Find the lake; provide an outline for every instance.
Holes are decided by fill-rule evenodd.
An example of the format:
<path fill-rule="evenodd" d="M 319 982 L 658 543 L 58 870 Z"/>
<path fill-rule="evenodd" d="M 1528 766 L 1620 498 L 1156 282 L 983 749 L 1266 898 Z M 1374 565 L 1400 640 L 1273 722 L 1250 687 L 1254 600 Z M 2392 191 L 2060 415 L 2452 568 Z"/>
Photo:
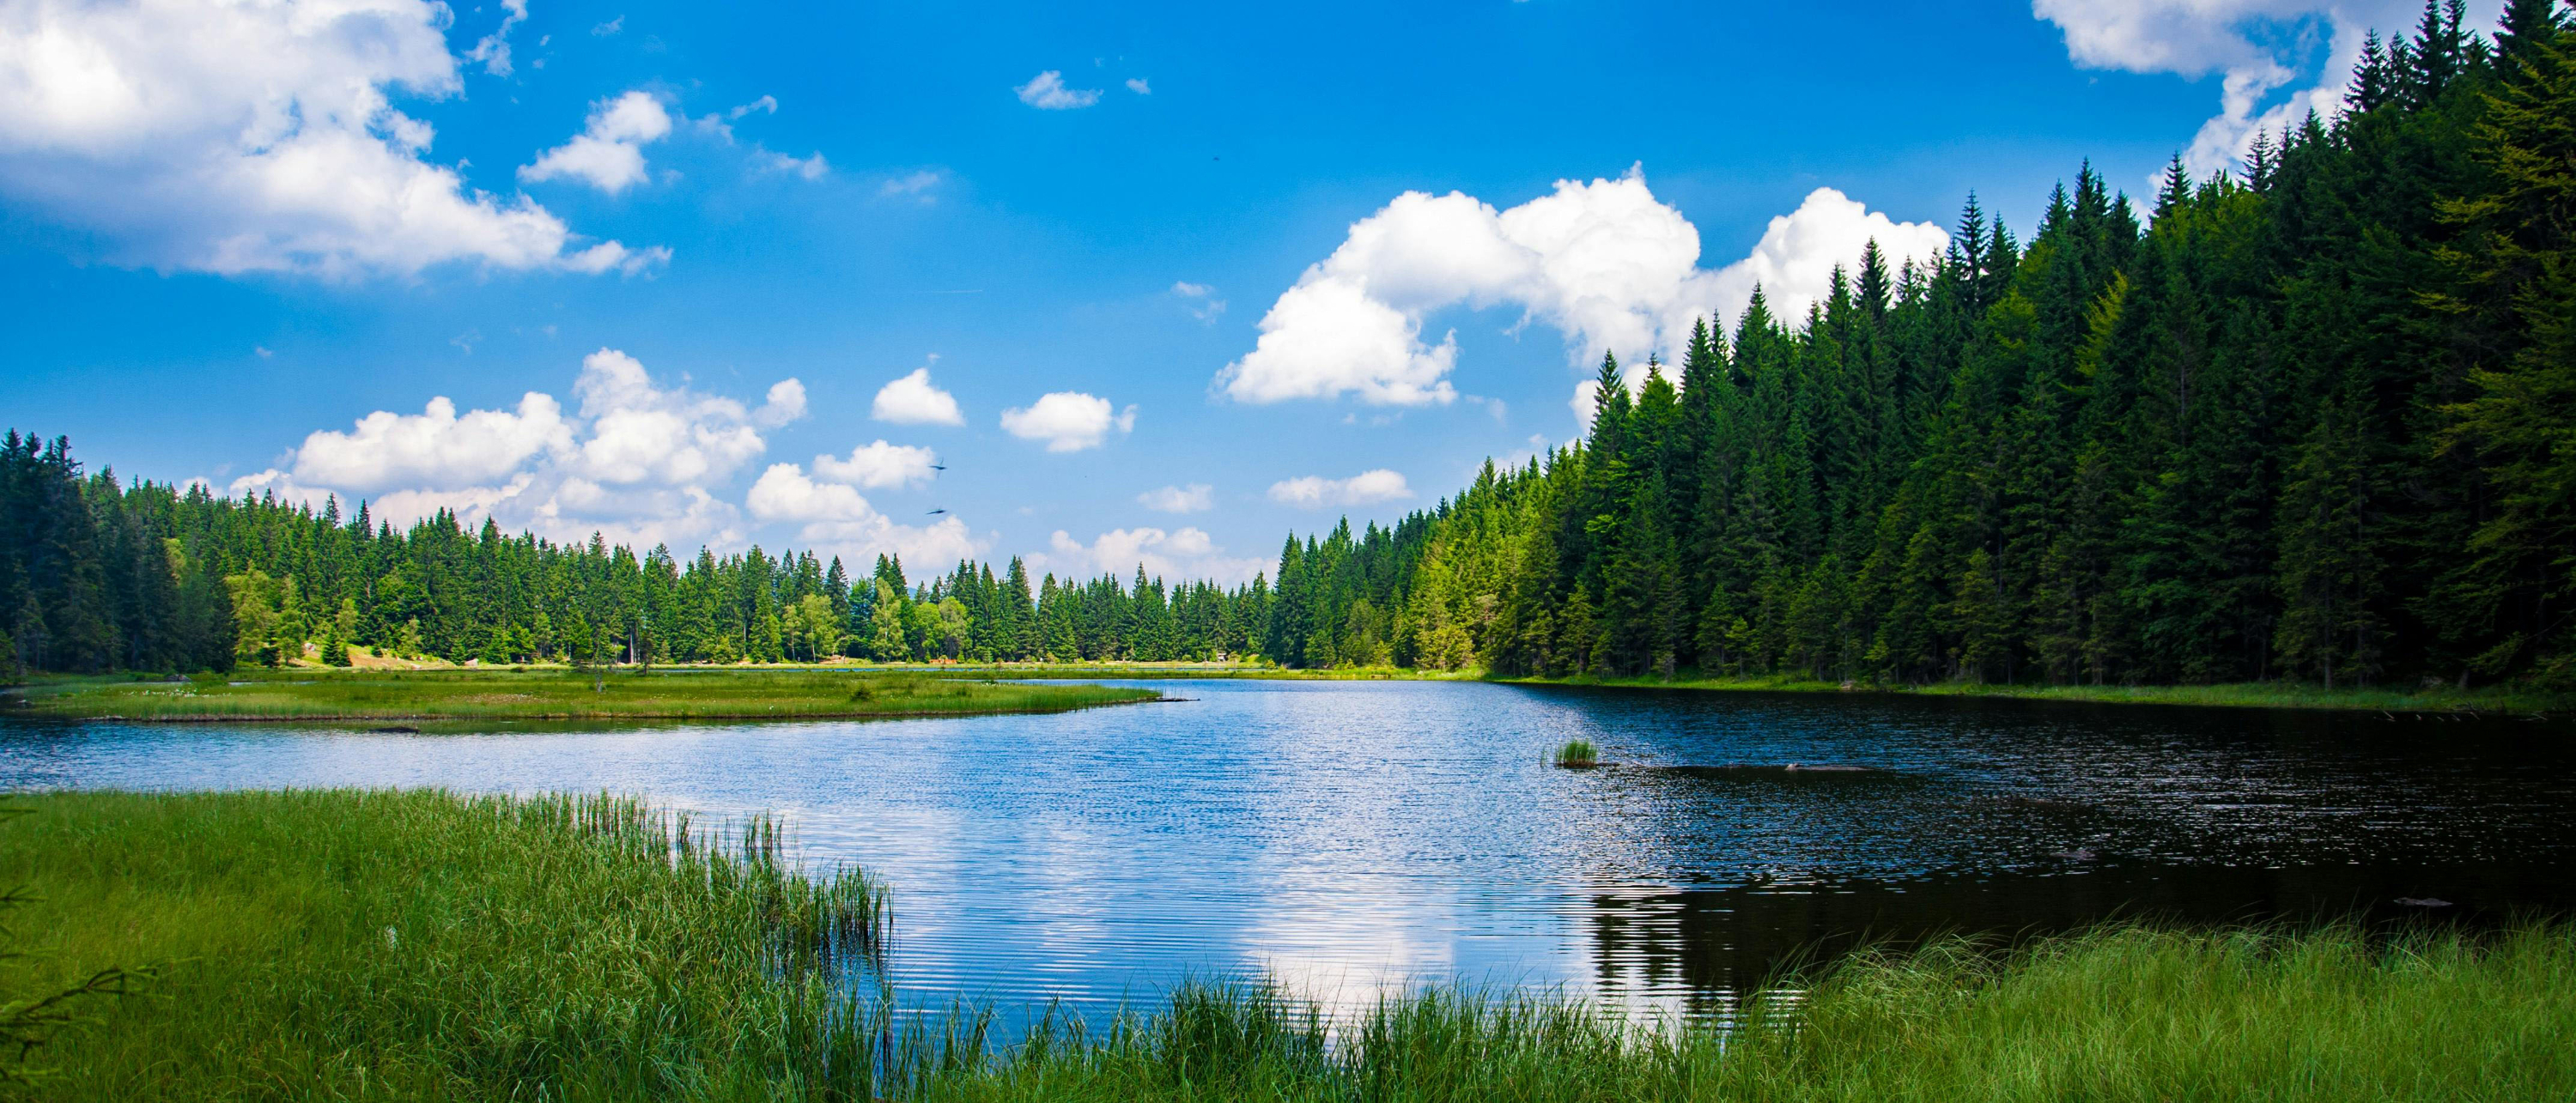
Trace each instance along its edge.
<path fill-rule="evenodd" d="M 0 789 L 432 786 L 487 792 L 618 791 L 713 815 L 781 814 L 805 862 L 864 866 L 891 886 L 897 930 L 886 970 L 908 1007 L 989 1001 L 1009 1020 L 1054 998 L 1088 1013 L 1149 1001 L 1176 978 L 1268 971 L 1302 994 L 1347 1007 L 1409 982 L 1456 980 L 1561 989 L 1628 1009 L 1724 1017 L 1742 991 L 1794 957 L 1948 931 L 2033 935 L 2125 914 L 2213 922 L 2347 915 L 2487 925 L 2576 906 L 2576 732 L 2563 722 L 1905 697 L 1591 690 L 1469 683 L 1214 681 L 1145 682 L 1185 701 L 1045 716 L 390 734 L 300 726 L 0 723 Z M 1582 772 L 1548 765 L 1554 747 L 1579 736 L 1600 745 L 1605 766 Z"/>

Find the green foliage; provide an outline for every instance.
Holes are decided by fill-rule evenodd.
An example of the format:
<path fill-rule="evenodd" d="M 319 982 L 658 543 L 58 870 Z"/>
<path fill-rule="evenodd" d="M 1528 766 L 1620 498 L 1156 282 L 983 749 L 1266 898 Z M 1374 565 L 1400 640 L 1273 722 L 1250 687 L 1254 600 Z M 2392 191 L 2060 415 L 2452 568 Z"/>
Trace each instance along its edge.
<path fill-rule="evenodd" d="M 2462 27 L 2458 6 L 2431 6 L 2413 33 L 2365 51 L 2348 114 L 2260 137 L 2249 174 L 2193 181 L 2177 162 L 2160 185 L 2149 225 L 2087 165 L 2054 194 L 2026 249 L 1971 198 L 1945 257 L 1891 273 L 1873 244 L 1804 319 L 1778 319 L 1757 291 L 1731 337 L 1703 321 L 1687 343 L 1678 392 L 1653 363 L 1633 394 L 1605 355 L 1588 438 L 1509 470 L 1487 469 L 1458 496 L 1394 523 L 1288 541 L 1262 651 L 1287 665 L 1481 666 L 1504 676 L 1626 678 L 1677 673 L 1885 684 L 2190 685 L 2293 680 L 2344 688 L 2496 685 L 2567 689 L 2576 664 L 2576 129 L 2576 39 L 2557 4 L 2517 0 L 2493 48 Z"/>
<path fill-rule="evenodd" d="M 83 1006 L 91 1022 L 53 1030 L 42 1097 L 61 1100 L 320 1098 L 869 1098 L 869 1001 L 836 993 L 835 977 L 882 945 L 887 915 L 882 889 L 854 872 L 809 877 L 784 860 L 777 825 L 764 819 L 716 832 L 617 798 L 463 798 L 442 793 L 326 791 L 174 796 L 63 793 L 28 801 L 33 813 L 0 827 L 0 878 L 31 885 L 28 957 L 0 965 L 0 1002 L 15 1007 L 121 961 L 156 967 L 139 996 Z"/>
<path fill-rule="evenodd" d="M 1555 758 L 1555 764 L 1562 767 L 1581 768 L 1598 765 L 1599 757 L 1597 747 L 1589 740 L 1578 738 L 1569 741 L 1559 748 Z"/>
<path fill-rule="evenodd" d="M 1165 661 L 1248 657 L 1268 611 L 1266 580 L 1228 590 L 1208 582 L 1171 584 L 1144 576 L 1032 581 L 1016 557 L 998 579 L 992 567 L 961 561 L 953 572 L 910 586 L 900 563 L 881 557 L 873 576 L 854 580 L 839 559 L 753 549 L 723 558 L 703 549 L 685 564 L 660 546 L 641 555 L 598 538 L 571 545 L 503 533 L 490 520 L 469 531 L 454 513 L 441 511 L 400 531 L 372 519 L 366 505 L 344 520 L 335 499 L 318 510 L 268 497 L 214 498 L 201 486 L 121 485 L 108 473 L 85 477 L 64 439 L 44 443 L 11 430 L 0 442 L 0 667 L 0 672 L 213 669 L 301 664 L 310 644 L 323 665 L 346 665 L 349 644 L 385 655 L 487 665 L 814 662 L 847 656 L 888 662 Z"/>

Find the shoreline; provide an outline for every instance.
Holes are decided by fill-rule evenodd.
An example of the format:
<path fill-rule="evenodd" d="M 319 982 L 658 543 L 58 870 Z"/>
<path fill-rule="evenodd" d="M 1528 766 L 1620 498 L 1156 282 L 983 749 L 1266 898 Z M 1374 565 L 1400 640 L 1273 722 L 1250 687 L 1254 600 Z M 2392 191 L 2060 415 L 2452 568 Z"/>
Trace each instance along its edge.
<path fill-rule="evenodd" d="M 252 723 L 617 723 L 622 722 L 911 719 L 1046 714 L 1165 699 L 1158 690 L 1096 685 L 1047 686 L 992 680 L 877 674 L 856 678 L 823 672 L 787 669 L 594 674 L 559 670 L 468 670 L 456 671 L 259 672 L 249 677 L 207 676 L 173 681 L 63 678 L 11 688 L 0 700 L 0 716 L 36 721 L 207 724 Z"/>
<path fill-rule="evenodd" d="M 752 679 L 806 676 L 875 677 L 899 684 L 980 684 L 1044 689 L 1042 683 L 1181 680 L 1481 682 L 1504 685 L 1684 691 L 2002 699 L 2062 703 L 2352 712 L 2424 717 L 2515 716 L 2539 721 L 2576 713 L 2576 695 L 2505 686 L 2453 689 L 2338 688 L 2282 682 L 2136 686 L 2042 685 L 1952 682 L 1917 685 L 1824 681 L 1782 677 L 1517 677 L 1492 675 L 1478 668 L 1444 671 L 1386 667 L 1300 669 L 1248 664 L 1190 663 L 1153 664 L 1029 663 L 868 665 L 829 663 L 762 666 L 658 666 L 649 671 L 617 670 L 607 676 L 612 684 L 630 685 L 647 678 L 717 677 Z M 950 709 L 775 711 L 755 709 L 687 709 L 458 712 L 417 709 L 299 713 L 288 711 L 188 713 L 161 715 L 53 710 L 38 703 L 53 686 L 148 687 L 181 683 L 130 676 L 54 677 L 0 687 L 0 715 L 36 719 L 178 722 L 526 719 L 558 721 L 930 718 L 944 716 L 1043 714 L 1107 705 L 1169 700 L 1162 697 Z M 341 669 L 315 666 L 249 672 L 245 686 L 276 686 L 389 679 L 429 686 L 479 680 L 575 679 L 570 667 L 462 667 Z"/>
<path fill-rule="evenodd" d="M 2113 686 L 2048 686 L 1978 683 L 1933 683 L 1919 686 L 1778 679 L 1604 678 L 1582 676 L 1571 678 L 1486 678 L 1500 684 L 1713 692 L 1760 692 L 1810 694 L 1858 694 L 1928 698 L 2005 699 L 2055 703 L 2324 711 L 2451 716 L 2508 715 L 2539 719 L 2576 710 L 2576 696 L 2501 687 L 2468 690 L 2405 691 L 2380 688 L 2329 689 L 2296 683 L 2235 683 L 2208 685 Z"/>

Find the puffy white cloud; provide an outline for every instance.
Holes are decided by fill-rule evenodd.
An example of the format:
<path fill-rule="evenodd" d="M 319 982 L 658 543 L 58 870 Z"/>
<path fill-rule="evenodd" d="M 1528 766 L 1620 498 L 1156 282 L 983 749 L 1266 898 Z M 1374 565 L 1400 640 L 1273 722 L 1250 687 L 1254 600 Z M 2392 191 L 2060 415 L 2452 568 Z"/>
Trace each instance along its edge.
<path fill-rule="evenodd" d="M 1566 335 L 1570 362 L 1588 365 L 1606 349 L 1639 360 L 1649 350 L 1676 351 L 1696 319 L 1740 312 L 1756 279 L 1781 281 L 1769 294 L 1780 310 L 1803 311 L 1834 263 L 1850 264 L 1873 235 L 1894 261 L 1937 254 L 1947 239 L 1936 226 L 1892 222 L 1830 189 L 1818 189 L 1794 214 L 1776 220 L 1753 256 L 1719 271 L 1700 268 L 1698 231 L 1679 211 L 1656 200 L 1638 170 L 1614 180 L 1560 181 L 1551 194 L 1503 211 L 1456 191 L 1442 197 L 1409 191 L 1357 224 L 1331 256 L 1308 269 L 1262 318 L 1255 350 L 1223 368 L 1214 385 L 1240 402 L 1353 396 L 1372 404 L 1415 405 L 1452 402 L 1459 396 L 1448 379 L 1458 356 L 1453 333 L 1433 346 L 1422 337 L 1425 316 L 1445 307 L 1513 305 Z"/>
<path fill-rule="evenodd" d="M 1045 394 L 1027 408 L 1005 409 L 1000 418 L 1001 427 L 1021 439 L 1046 441 L 1048 452 L 1077 451 L 1099 446 L 1113 428 L 1122 433 L 1132 431 L 1136 408 L 1132 405 L 1116 413 L 1108 400 L 1085 393 L 1068 391 Z"/>
<path fill-rule="evenodd" d="M 928 367 L 915 370 L 884 385 L 875 395 L 871 409 L 871 417 L 876 420 L 900 424 L 964 425 L 965 419 L 953 395 L 931 384 Z"/>
<path fill-rule="evenodd" d="M 879 512 L 852 485 L 811 479 L 794 463 L 772 464 L 750 490 L 745 503 L 755 518 L 771 522 L 801 523 L 800 538 L 823 555 L 838 555 L 848 562 L 865 562 L 877 554 L 894 554 L 921 564 L 948 562 L 978 555 L 989 543 L 975 538 L 962 521 L 950 515 L 928 526 L 902 526 Z"/>
<path fill-rule="evenodd" d="M 1388 469 L 1375 469 L 1344 479 L 1328 479 L 1318 476 L 1309 476 L 1280 481 L 1269 487 L 1268 495 L 1274 501 L 1304 509 L 1362 505 L 1409 498 L 1414 495 L 1403 475 Z"/>
<path fill-rule="evenodd" d="M 877 516 L 875 509 L 853 487 L 839 483 L 815 481 L 805 475 L 800 466 L 790 463 L 771 464 L 748 492 L 745 503 L 755 518 L 767 521 L 811 522 L 816 521 L 855 521 Z"/>
<path fill-rule="evenodd" d="M 1191 526 L 1168 532 L 1152 526 L 1103 532 L 1087 545 L 1075 540 L 1064 529 L 1053 532 L 1048 550 L 1023 557 L 1034 574 L 1053 573 L 1061 579 L 1083 579 L 1109 573 L 1127 581 L 1141 566 L 1147 575 L 1171 582 L 1206 579 L 1229 585 L 1243 583 L 1274 564 L 1258 557 L 1228 557 L 1206 532 Z"/>
<path fill-rule="evenodd" d="M 2201 175 L 2240 163 L 2257 129 L 2275 132 L 2300 121 L 2311 109 L 2327 117 L 2340 110 L 2366 35 L 2375 28 L 2387 39 L 2412 29 L 2423 5 L 2412 0 L 2033 0 L 2033 15 L 2057 25 L 2064 33 L 2070 58 L 2081 65 L 2143 73 L 2167 72 L 2192 77 L 2222 73 L 2220 112 L 2201 126 L 2184 157 L 2188 168 Z M 2283 87 L 2302 81 L 2301 58 L 2312 51 L 2319 27 L 2327 34 L 2328 57 L 2312 81 L 2265 108 L 2263 103 Z M 2489 0 L 2476 6 L 2487 24 L 2501 3 Z"/>
<path fill-rule="evenodd" d="M 1148 509 L 1160 512 L 1181 514 L 1210 510 L 1214 505 L 1213 489 L 1209 484 L 1193 483 L 1186 486 L 1170 485 L 1138 494 L 1137 501 Z"/>
<path fill-rule="evenodd" d="M 605 22 L 593 25 L 589 32 L 594 36 L 604 37 L 616 35 L 622 31 L 624 16 L 620 15 Z"/>
<path fill-rule="evenodd" d="M 760 432 L 803 416 L 806 402 L 802 384 L 790 378 L 770 387 L 762 406 L 656 382 L 632 356 L 604 347 L 586 358 L 573 386 L 579 407 L 569 415 L 553 396 L 530 392 L 513 409 L 458 412 L 449 398 L 432 399 L 421 414 L 371 413 L 347 431 L 315 432 L 279 467 L 233 481 L 232 493 L 267 491 L 308 502 L 336 493 L 344 502 L 366 497 L 378 517 L 399 523 L 446 508 L 472 525 L 487 517 L 557 539 L 578 540 L 595 531 L 641 547 L 660 542 L 740 542 L 739 511 L 712 492 L 767 447 Z"/>
<path fill-rule="evenodd" d="M 1148 81 L 1143 78 L 1129 78 L 1124 83 L 1129 90 L 1140 95 L 1151 95 L 1151 89 Z"/>
<path fill-rule="evenodd" d="M 1850 271 L 1869 242 L 1875 239 L 1892 269 L 1909 260 L 1924 262 L 1940 256 L 1948 243 L 1948 233 L 1930 222 L 1899 223 L 1832 188 L 1819 188 L 1809 194 L 1793 213 L 1773 217 L 1749 256 L 1718 271 L 1710 281 L 1719 309 L 1729 318 L 1741 313 L 1757 284 L 1762 289 L 1769 310 L 1786 324 L 1797 325 L 1810 305 L 1827 297 L 1833 270 L 1838 265 Z"/>
<path fill-rule="evenodd" d="M 565 452 L 571 447 L 572 428 L 554 397 L 531 391 L 523 396 L 515 411 L 473 410 L 460 417 L 451 399 L 443 396 L 432 398 L 420 415 L 403 415 L 379 410 L 358 420 L 352 432 L 319 431 L 309 435 L 294 456 L 295 477 L 304 482 L 362 492 L 406 486 L 442 490 L 483 484 L 506 477 L 540 454 Z"/>
<path fill-rule="evenodd" d="M 816 456 L 813 468 L 818 475 L 870 489 L 898 489 L 917 483 L 927 483 L 935 477 L 937 460 L 934 452 L 928 448 L 894 445 L 881 439 L 855 449 L 846 459 L 825 455 Z"/>
<path fill-rule="evenodd" d="M 665 389 L 655 386 L 639 361 L 621 351 L 603 348 L 585 358 L 574 388 L 584 417 L 591 419 L 589 436 L 578 448 L 572 464 L 584 477 L 615 485 L 643 483 L 688 484 L 723 479 L 766 448 L 758 428 L 781 425 L 804 415 L 803 386 L 791 379 L 771 388 L 766 405 L 755 411 L 737 400 L 698 393 L 685 388 Z"/>
<path fill-rule="evenodd" d="M 565 177 L 580 179 L 612 195 L 648 179 L 641 147 L 669 135 L 673 125 L 669 114 L 659 101 L 643 91 L 629 91 L 618 97 L 594 103 L 583 132 L 561 146 L 544 152 L 532 163 L 517 170 L 521 181 L 540 182 Z"/>
<path fill-rule="evenodd" d="M 766 394 L 764 405 L 753 412 L 754 422 L 764 427 L 778 427 L 803 418 L 807 411 L 806 392 L 800 380 L 792 377 L 772 385 Z"/>
<path fill-rule="evenodd" d="M 440 99 L 462 91 L 462 79 L 443 35 L 450 9 L 428 0 L 310 0 L 212 4 L 183 0 L 97 4 L 68 0 L 23 0 L 0 6 L 0 189 L 19 205 L 98 234 L 115 262 L 217 272 L 285 271 L 340 276 L 371 272 L 409 273 L 459 260 L 517 270 L 631 271 L 667 258 L 667 250 L 629 248 L 612 240 L 579 247 L 563 222 L 525 197 L 506 200 L 467 187 L 455 169 L 425 161 L 433 128 L 392 108 L 387 91 Z"/>
<path fill-rule="evenodd" d="M 1071 89 L 1064 84 L 1061 72 L 1056 70 L 1046 70 L 1015 90 L 1020 102 L 1044 110 L 1063 110 L 1083 108 L 1095 104 L 1101 96 L 1100 91 Z"/>

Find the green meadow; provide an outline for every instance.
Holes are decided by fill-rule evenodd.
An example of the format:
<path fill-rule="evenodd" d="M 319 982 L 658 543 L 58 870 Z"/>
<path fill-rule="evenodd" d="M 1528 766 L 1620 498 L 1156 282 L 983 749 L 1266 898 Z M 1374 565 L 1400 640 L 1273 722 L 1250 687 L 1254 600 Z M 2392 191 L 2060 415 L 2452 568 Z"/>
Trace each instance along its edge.
<path fill-rule="evenodd" d="M 861 673 L 825 670 L 689 669 L 606 673 L 542 668 L 340 672 L 303 669 L 165 679 L 122 677 L 37 679 L 0 697 L 0 713 L 70 719 L 114 718 L 171 721 L 278 720 L 561 720 L 824 718 L 906 717 L 1049 712 L 1153 700 L 1161 696 L 1150 690 L 1092 685 L 1049 685 L 964 679 L 924 673 Z"/>

